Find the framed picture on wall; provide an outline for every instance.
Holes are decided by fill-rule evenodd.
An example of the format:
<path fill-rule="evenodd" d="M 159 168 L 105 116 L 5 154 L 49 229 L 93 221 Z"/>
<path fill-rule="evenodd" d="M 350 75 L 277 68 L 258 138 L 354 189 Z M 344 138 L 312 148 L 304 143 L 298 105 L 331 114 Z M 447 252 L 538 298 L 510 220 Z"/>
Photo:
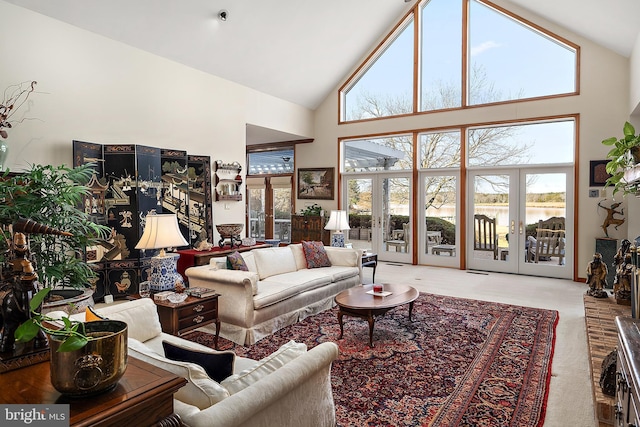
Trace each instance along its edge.
<path fill-rule="evenodd" d="M 297 186 L 299 199 L 315 199 L 334 200 L 334 168 L 299 168 Z"/>
<path fill-rule="evenodd" d="M 608 160 L 599 160 L 595 161 L 590 161 L 589 187 L 600 187 L 604 186 L 606 181 L 611 175 L 606 172 L 606 165 L 608 162 Z"/>

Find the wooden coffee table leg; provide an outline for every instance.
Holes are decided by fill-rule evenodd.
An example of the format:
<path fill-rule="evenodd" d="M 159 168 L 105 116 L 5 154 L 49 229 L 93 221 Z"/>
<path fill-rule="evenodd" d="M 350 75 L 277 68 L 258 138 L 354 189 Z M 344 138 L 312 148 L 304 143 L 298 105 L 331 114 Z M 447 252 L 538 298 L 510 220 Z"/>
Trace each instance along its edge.
<path fill-rule="evenodd" d="M 414 301 L 410 302 L 409 309 L 409 319 L 412 323 L 412 313 L 414 305 Z"/>
<path fill-rule="evenodd" d="M 372 340 L 374 325 L 375 320 L 373 315 L 370 310 L 368 313 L 367 320 L 369 324 L 369 344 L 372 349 L 374 346 Z"/>
<path fill-rule="evenodd" d="M 342 339 L 343 337 L 343 314 L 342 310 L 339 310 L 338 313 L 338 319 L 340 327 L 340 335 L 338 339 Z"/>

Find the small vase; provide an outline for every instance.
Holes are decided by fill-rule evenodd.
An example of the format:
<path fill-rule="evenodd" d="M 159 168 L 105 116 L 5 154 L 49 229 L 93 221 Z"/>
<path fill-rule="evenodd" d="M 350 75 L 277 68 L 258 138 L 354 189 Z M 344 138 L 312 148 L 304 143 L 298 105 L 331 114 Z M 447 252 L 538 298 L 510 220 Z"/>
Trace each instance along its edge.
<path fill-rule="evenodd" d="M 0 140 L 0 172 L 5 170 L 6 168 L 6 160 L 8 156 L 8 150 L 9 148 L 7 144 L 4 140 Z"/>

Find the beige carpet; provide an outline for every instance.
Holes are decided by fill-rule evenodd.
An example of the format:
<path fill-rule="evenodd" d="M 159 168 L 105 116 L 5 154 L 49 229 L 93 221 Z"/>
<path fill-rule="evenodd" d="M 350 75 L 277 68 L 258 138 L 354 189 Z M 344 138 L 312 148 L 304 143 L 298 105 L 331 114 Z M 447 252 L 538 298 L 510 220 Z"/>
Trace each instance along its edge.
<path fill-rule="evenodd" d="M 402 265 L 394 263 L 379 262 L 376 274 L 376 283 L 403 283 L 408 284 L 423 292 L 519 305 L 557 310 L 560 315 L 557 331 L 555 351 L 552 364 L 552 373 L 545 427 L 579 426 L 583 427 L 596 426 L 592 396 L 592 385 L 590 379 L 583 299 L 583 295 L 587 288 L 586 284 L 563 280 L 496 273 L 470 272 L 446 268 Z M 364 268 L 365 283 L 371 283 L 372 268 Z"/>

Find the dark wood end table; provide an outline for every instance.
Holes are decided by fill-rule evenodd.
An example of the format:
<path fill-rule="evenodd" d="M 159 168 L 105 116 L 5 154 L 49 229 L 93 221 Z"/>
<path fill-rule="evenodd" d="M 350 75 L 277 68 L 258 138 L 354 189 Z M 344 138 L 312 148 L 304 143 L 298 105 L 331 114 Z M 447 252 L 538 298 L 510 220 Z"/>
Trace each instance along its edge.
<path fill-rule="evenodd" d="M 87 426 L 111 426 L 118 427 L 126 425 L 176 427 L 182 425 L 180 417 L 174 413 L 173 394 L 187 383 L 185 379 L 147 363 L 129 356 L 126 372 L 113 390 L 102 394 L 85 398 L 71 399 L 62 395 L 52 387 L 50 377 L 50 365 L 48 361 L 36 364 L 9 372 L 0 375 L 0 379 L 3 385 L 0 389 L 0 402 L 7 404 L 70 404 L 70 416 L 69 425 L 73 427 Z"/>
<path fill-rule="evenodd" d="M 375 253 L 364 253 L 362 256 L 362 267 L 372 267 L 373 269 L 372 283 L 375 283 L 375 274 L 377 266 L 378 260 L 378 255 Z"/>
<path fill-rule="evenodd" d="M 180 336 L 195 329 L 215 322 L 216 330 L 214 341 L 215 350 L 218 348 L 218 341 L 220 328 L 220 324 L 218 308 L 218 298 L 221 294 L 214 294 L 203 298 L 190 296 L 184 301 L 180 303 L 171 303 L 169 300 L 161 301 L 154 300 L 158 310 L 159 319 L 162 327 L 162 331 L 173 335 Z M 140 298 L 139 294 L 135 294 L 128 298 L 135 299 Z"/>
<path fill-rule="evenodd" d="M 384 284 L 384 290 L 392 293 L 387 296 L 376 296 L 366 293 L 372 290 L 373 285 L 360 285 L 343 291 L 336 295 L 335 301 L 339 307 L 338 315 L 338 319 L 340 326 L 340 340 L 343 336 L 343 316 L 345 315 L 362 318 L 367 320 L 369 324 L 369 343 L 370 347 L 374 347 L 372 338 L 375 320 L 375 316 L 383 315 L 390 310 L 401 305 L 409 303 L 409 320 L 411 321 L 414 302 L 419 297 L 419 292 L 414 288 L 406 285 L 396 284 Z"/>

